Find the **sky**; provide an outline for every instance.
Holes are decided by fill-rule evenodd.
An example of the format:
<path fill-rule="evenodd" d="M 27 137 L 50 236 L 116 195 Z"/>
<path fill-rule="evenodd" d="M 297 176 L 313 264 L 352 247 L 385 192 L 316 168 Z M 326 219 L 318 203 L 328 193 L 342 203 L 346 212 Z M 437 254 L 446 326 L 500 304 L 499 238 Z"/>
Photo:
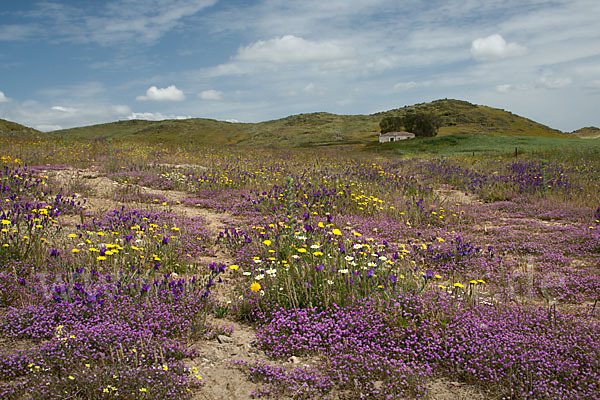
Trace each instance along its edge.
<path fill-rule="evenodd" d="M 586 126 L 600 126 L 600 1 L 596 0 L 259 0 L 101 0 L 48 1 L 2 0 L 0 7 L 0 117 L 45 131 L 129 119 L 167 119 L 195 117 L 244 122 L 260 122 L 296 114 L 322 111 L 340 114 L 368 114 L 439 99 L 453 98 L 504 109 L 566 132 Z"/>

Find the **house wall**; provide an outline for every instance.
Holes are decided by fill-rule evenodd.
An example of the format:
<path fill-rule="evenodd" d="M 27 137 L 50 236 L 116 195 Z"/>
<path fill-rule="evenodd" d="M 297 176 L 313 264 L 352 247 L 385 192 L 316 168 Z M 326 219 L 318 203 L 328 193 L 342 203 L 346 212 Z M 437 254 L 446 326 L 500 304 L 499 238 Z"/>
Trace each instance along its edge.
<path fill-rule="evenodd" d="M 379 138 L 379 143 L 385 143 L 387 142 L 404 140 L 414 138 L 412 137 L 404 136 L 404 135 L 384 136 L 380 135 Z"/>

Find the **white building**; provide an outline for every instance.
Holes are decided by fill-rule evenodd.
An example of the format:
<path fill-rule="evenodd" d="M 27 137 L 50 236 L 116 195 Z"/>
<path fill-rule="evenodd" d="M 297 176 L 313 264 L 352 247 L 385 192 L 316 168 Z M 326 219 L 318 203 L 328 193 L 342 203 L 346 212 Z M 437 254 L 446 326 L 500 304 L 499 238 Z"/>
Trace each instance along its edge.
<path fill-rule="evenodd" d="M 380 133 L 379 138 L 379 143 L 393 142 L 396 141 L 410 139 L 415 138 L 415 134 L 414 133 L 402 131 L 403 132 L 394 132 Z"/>

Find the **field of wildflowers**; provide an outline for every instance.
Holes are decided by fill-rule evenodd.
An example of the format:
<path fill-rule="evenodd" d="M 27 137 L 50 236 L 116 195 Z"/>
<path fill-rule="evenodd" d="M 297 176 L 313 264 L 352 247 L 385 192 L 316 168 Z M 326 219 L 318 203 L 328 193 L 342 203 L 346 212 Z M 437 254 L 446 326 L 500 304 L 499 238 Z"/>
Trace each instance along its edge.
<path fill-rule="evenodd" d="M 2 145 L 0 169 L 0 399 L 211 399 L 224 398 L 435 399 L 458 398 L 507 399 L 600 399 L 600 156 L 592 152 L 569 157 L 568 151 L 541 159 L 529 157 L 395 157 L 337 150 L 269 150 L 147 145 L 137 143 L 14 140 Z M 222 381 L 239 382 L 235 389 Z"/>

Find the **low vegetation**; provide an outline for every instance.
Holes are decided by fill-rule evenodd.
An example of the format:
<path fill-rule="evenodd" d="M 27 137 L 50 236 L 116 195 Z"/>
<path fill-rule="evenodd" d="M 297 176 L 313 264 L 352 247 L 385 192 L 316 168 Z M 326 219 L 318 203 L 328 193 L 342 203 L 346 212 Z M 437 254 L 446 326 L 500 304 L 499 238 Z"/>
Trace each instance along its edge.
<path fill-rule="evenodd" d="M 88 399 L 319 398 L 342 399 L 472 398 L 493 399 L 598 399 L 600 375 L 600 159 L 597 147 L 577 147 L 579 139 L 449 136 L 377 146 L 375 151 L 351 152 L 334 148 L 285 150 L 212 147 L 182 141 L 157 145 L 140 141 L 1 138 L 0 183 L 0 397 L 8 399 Z M 214 390 L 228 382 L 237 382 L 218 393 Z M 425 146 L 439 154 L 420 155 Z M 251 338 L 242 343 L 241 330 Z M 515 159 L 513 145 L 522 149 Z"/>
<path fill-rule="evenodd" d="M 600 141 L 594 140 L 583 140 L 574 137 L 562 138 L 527 136 L 490 136 L 456 135 L 441 135 L 434 138 L 425 138 L 385 144 L 373 143 L 367 145 L 367 149 L 382 152 L 392 151 L 402 155 L 419 155 L 426 156 L 431 154 L 446 155 L 452 155 L 461 154 L 466 156 L 475 154 L 498 155 L 521 155 L 526 154 L 533 157 L 546 157 L 554 153 L 556 158 L 563 150 L 568 150 L 565 155 L 577 157 L 581 153 L 593 154 L 600 152 Z"/>

